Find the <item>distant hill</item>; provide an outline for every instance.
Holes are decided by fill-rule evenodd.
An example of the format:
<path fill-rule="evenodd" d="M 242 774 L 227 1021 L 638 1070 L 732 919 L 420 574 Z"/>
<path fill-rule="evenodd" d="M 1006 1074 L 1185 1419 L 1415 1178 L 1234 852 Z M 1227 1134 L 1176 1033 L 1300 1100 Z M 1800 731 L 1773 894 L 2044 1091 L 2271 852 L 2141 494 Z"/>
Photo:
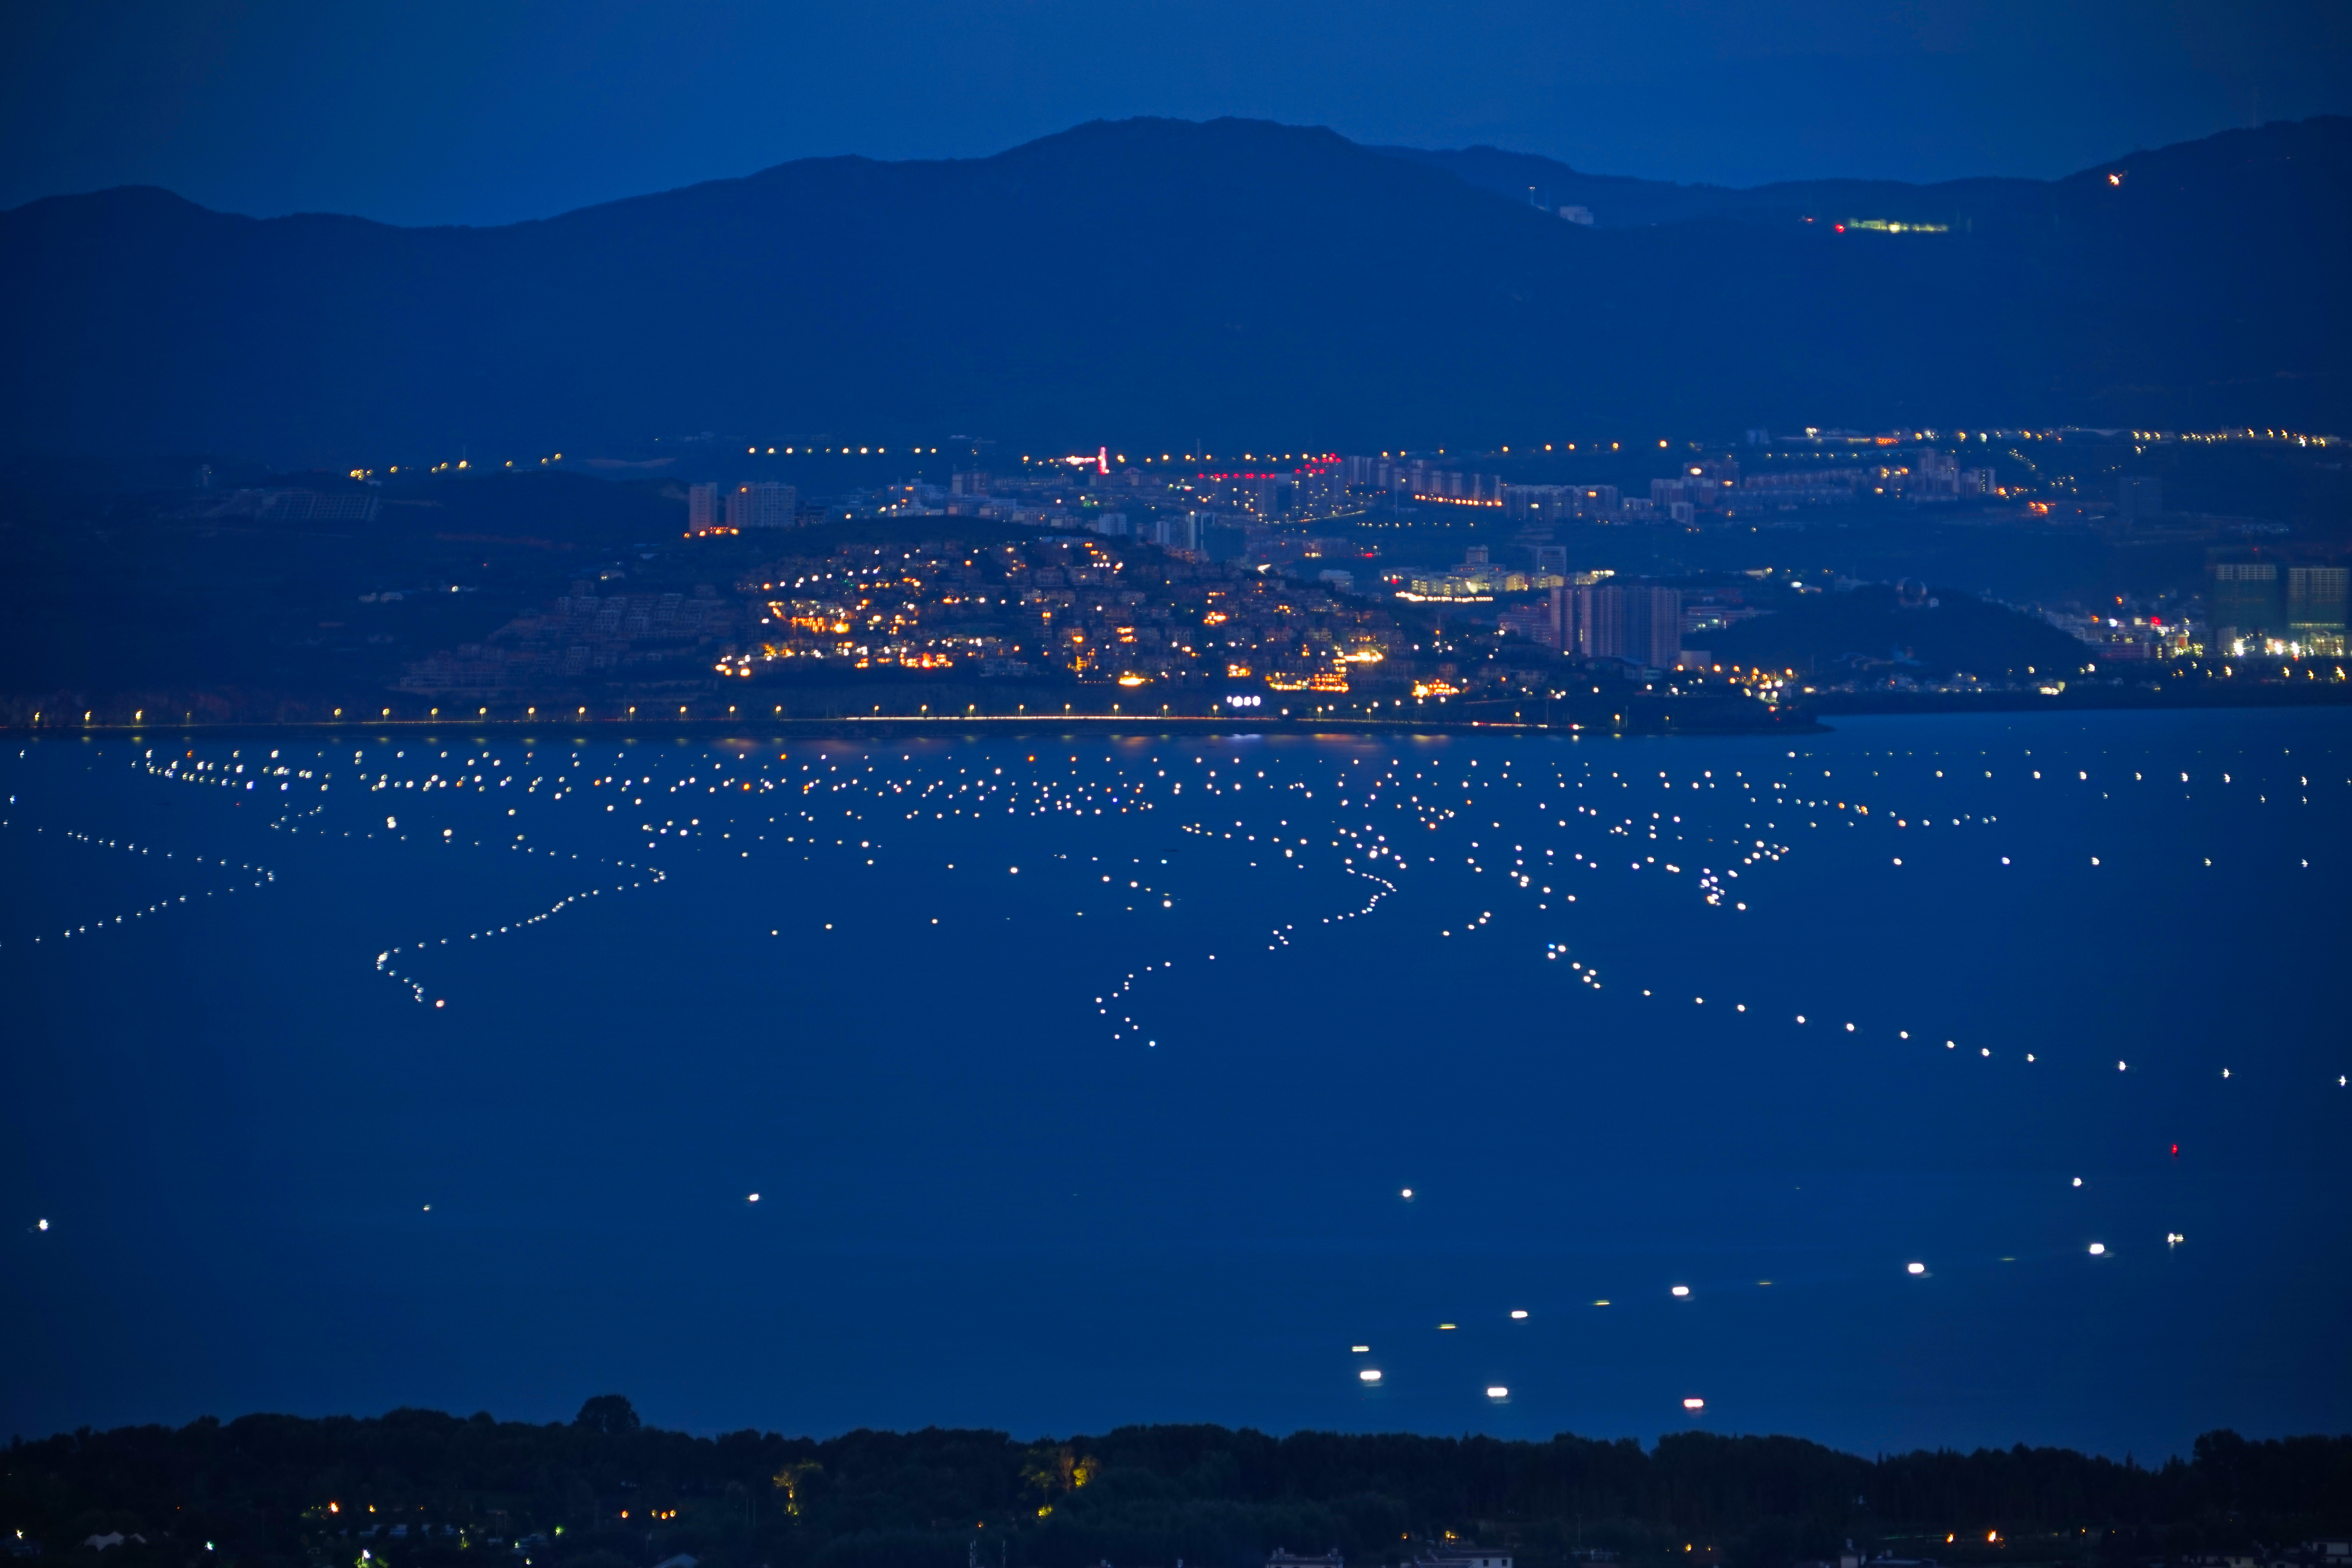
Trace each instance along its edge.
<path fill-rule="evenodd" d="M 1550 158 L 1480 145 L 1465 149 L 1435 151 L 1392 147 L 1376 149 L 1390 156 L 1443 170 L 1477 187 L 1556 213 L 1562 206 L 1583 205 L 1596 227 L 1633 227 L 1723 216 L 1780 222 L 1864 217 L 1952 224 L 1966 229 L 1979 214 L 1990 217 L 2022 209 L 2053 187 L 2049 183 L 2017 179 L 1974 179 L 1923 186 L 1888 181 L 1828 181 L 1778 184 L 1748 188 L 1679 184 L 1582 173 Z"/>
<path fill-rule="evenodd" d="M 1356 145 L 1328 132 L 1242 121 L 1094 122 L 982 160 L 899 163 L 824 158 L 505 227 L 404 229 L 339 216 L 238 218 L 145 187 L 45 199 L 0 216 L 0 453 L 210 451 L 334 465 L 584 450 L 704 430 L 767 442 L 831 431 L 860 442 L 972 430 L 1014 442 L 1335 448 L 1729 433 L 1749 425 L 2053 422 L 2352 428 L 2347 295 L 2336 272 L 2352 248 L 2352 120 L 2322 119 L 2222 134 L 2047 182 L 1822 183 L 1738 190 L 1604 179 L 1492 149 L 1408 155 Z M 1528 206 L 1527 184 L 1596 214 L 1589 228 Z M 1947 225 L 1943 233 L 1835 232 L 1850 218 Z"/>
<path fill-rule="evenodd" d="M 2076 672 L 2091 657 L 2082 643 L 2042 619 L 1948 588 L 1917 607 L 1904 607 L 1894 586 L 1865 584 L 1846 592 L 1808 595 L 1793 606 L 1705 636 L 1711 658 L 1725 665 L 1793 669 L 1827 679 L 1866 672 L 1936 676 L 1966 673 L 1989 680 L 2014 679 L 2032 674 L 2063 677 Z"/>

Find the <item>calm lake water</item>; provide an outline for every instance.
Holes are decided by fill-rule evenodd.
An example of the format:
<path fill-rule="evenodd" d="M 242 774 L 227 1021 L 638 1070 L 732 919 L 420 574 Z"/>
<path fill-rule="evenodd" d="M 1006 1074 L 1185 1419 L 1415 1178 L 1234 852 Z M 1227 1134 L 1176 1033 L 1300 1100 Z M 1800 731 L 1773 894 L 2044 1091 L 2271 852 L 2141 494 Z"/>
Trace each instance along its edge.
<path fill-rule="evenodd" d="M 2352 714 L 2262 713 L 1845 720 L 1830 735 L 1772 740 L 997 739 L 865 746 L 447 732 L 236 742 L 165 734 L 21 745 L 5 756 L 5 1224 L 6 1430 L 415 1405 L 549 1419 L 617 1390 L 655 1423 L 699 1430 L 967 1425 L 1055 1435 L 1137 1422 L 1650 1437 L 1687 1426 L 1798 1434 L 1854 1449 L 2029 1441 L 2157 1457 L 2220 1425 L 2262 1434 L 2343 1427 L 2352 1389 L 2346 939 Z"/>

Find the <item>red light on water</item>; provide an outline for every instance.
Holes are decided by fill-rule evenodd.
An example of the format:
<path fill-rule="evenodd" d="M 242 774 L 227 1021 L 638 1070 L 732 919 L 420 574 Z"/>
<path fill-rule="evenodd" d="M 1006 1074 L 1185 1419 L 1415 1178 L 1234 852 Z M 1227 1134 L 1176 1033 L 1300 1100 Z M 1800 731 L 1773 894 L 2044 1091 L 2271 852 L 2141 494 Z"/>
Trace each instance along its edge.
<path fill-rule="evenodd" d="M 2180 1147 L 2176 1142 L 2170 1145 L 2170 1152 L 2172 1157 L 2177 1159 L 2180 1152 Z"/>

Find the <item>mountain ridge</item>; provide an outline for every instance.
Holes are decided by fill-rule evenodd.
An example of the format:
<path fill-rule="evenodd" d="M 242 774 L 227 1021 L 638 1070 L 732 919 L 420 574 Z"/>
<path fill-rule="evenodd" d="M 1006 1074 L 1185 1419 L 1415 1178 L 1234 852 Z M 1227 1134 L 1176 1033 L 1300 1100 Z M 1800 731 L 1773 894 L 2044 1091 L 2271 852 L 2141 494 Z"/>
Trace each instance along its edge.
<path fill-rule="evenodd" d="M 1682 216 L 1581 226 L 1509 197 L 1495 149 L 1402 155 L 1316 129 L 1244 120 L 1092 121 L 982 159 L 883 162 L 853 154 L 807 160 L 499 226 L 406 228 L 333 213 L 257 218 L 213 212 L 154 186 L 47 198 L 0 214 L 0 442 L 9 451 L 226 450 L 335 464 L 640 443 L 666 432 L 860 429 L 886 440 L 954 426 L 1027 440 L 1229 441 L 1326 448 L 1547 438 L 1551 432 L 1719 434 L 1750 424 L 2008 423 L 2345 426 L 2347 310 L 2325 280 L 2352 235 L 2352 120 L 2335 118 L 2224 133 L 2042 182 L 1811 182 L 1743 189 L 1598 179 Z M 1947 234 L 1835 234 L 1839 218 L 1943 221 L 1959 192 L 1978 206 Z"/>

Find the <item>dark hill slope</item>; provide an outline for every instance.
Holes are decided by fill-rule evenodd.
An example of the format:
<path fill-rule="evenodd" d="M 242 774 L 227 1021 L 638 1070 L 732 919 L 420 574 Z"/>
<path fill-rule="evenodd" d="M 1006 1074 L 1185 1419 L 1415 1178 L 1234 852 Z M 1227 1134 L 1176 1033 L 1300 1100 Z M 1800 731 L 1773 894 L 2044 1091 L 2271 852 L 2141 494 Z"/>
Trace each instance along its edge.
<path fill-rule="evenodd" d="M 247 220 L 139 188 L 41 201 L 0 216 L 0 439 L 9 450 L 236 450 L 326 463 L 517 457 L 709 428 L 763 441 L 828 430 L 862 441 L 973 429 L 1017 440 L 1349 447 L 1719 431 L 1752 422 L 2345 425 L 2346 302 L 2327 274 L 2352 237 L 2352 121 L 2273 126 L 2140 156 L 2119 188 L 2096 170 L 2019 195 L 1949 236 L 1837 235 L 1751 204 L 1652 226 L 1588 229 L 1326 132 L 1239 121 L 1097 122 L 982 160 L 902 163 L 824 158 L 499 229 L 401 229 L 336 216 Z"/>

